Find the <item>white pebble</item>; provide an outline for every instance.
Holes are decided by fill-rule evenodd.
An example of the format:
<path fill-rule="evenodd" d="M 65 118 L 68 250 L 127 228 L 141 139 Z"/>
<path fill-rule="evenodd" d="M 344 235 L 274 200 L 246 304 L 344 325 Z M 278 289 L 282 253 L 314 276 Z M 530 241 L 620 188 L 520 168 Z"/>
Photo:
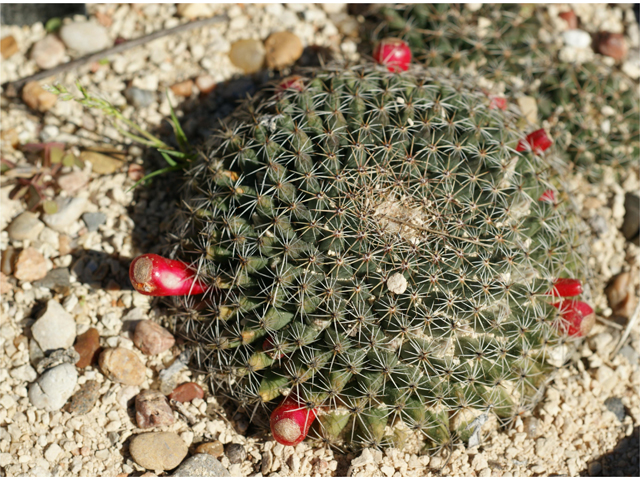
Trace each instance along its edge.
<path fill-rule="evenodd" d="M 400 273 L 396 273 L 391 275 L 387 281 L 387 286 L 389 290 L 393 293 L 397 294 L 401 294 L 405 292 L 408 285 L 407 281 L 404 276 Z"/>
<path fill-rule="evenodd" d="M 64 363 L 46 371 L 36 382 L 32 384 L 29 390 L 29 399 L 34 407 L 50 411 L 60 410 L 72 394 L 75 388 L 77 381 L 77 372 L 75 366 L 67 363 Z"/>
<path fill-rule="evenodd" d="M 588 48 L 591 44 L 591 36 L 586 32 L 582 30 L 576 29 L 564 31 L 562 34 L 565 45 L 570 46 L 576 48 Z"/>
<path fill-rule="evenodd" d="M 37 341 L 41 349 L 45 352 L 62 348 L 68 348 L 72 346 L 76 337 L 76 325 L 72 316 L 55 300 L 50 300 L 47 304 L 45 313 L 33 324 L 32 329 L 33 338 Z"/>

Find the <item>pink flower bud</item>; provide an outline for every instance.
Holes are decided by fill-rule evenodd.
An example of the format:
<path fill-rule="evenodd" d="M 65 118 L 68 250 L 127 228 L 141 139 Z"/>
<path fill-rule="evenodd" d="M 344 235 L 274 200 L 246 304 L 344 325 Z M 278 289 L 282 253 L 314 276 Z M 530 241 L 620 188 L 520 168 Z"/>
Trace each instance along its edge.
<path fill-rule="evenodd" d="M 167 259 L 155 254 L 145 254 L 135 258 L 131 263 L 129 273 L 131 282 L 134 288 L 140 293 L 151 296 L 194 295 L 201 294 L 206 290 L 206 286 L 200 282 L 195 280 L 195 272 L 186 264 L 180 261 Z"/>
<path fill-rule="evenodd" d="M 497 109 L 506 110 L 508 105 L 507 100 L 506 98 L 497 96 L 491 96 L 490 99 L 489 109 Z"/>
<path fill-rule="evenodd" d="M 548 189 L 539 197 L 538 201 L 543 201 L 553 203 L 555 202 L 555 194 L 552 189 Z"/>

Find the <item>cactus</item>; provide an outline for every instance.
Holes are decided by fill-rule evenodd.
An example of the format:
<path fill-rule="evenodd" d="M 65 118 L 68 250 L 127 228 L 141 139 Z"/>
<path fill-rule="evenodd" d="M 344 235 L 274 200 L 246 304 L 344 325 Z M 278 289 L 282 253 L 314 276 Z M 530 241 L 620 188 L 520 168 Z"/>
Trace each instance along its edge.
<path fill-rule="evenodd" d="M 516 97 L 527 95 L 536 98 L 539 110 L 539 119 L 550 121 L 552 136 L 561 140 L 558 151 L 591 181 L 600 180 L 603 165 L 613 166 L 617 174 L 623 175 L 640 153 L 640 98 L 638 83 L 598 59 L 581 65 L 562 61 L 559 47 L 552 43 L 541 43 L 538 31 L 545 26 L 545 8 L 518 4 L 487 5 L 473 11 L 467 6 L 457 8 L 447 4 L 413 4 L 396 6 L 381 6 L 372 17 L 378 26 L 371 43 L 382 37 L 393 36 L 401 38 L 409 43 L 417 60 L 428 66 L 446 66 L 457 72 L 470 71 L 502 85 L 507 96 Z"/>
<path fill-rule="evenodd" d="M 532 406 L 553 368 L 547 361 L 555 347 L 586 332 L 585 308 L 575 314 L 553 306 L 578 305 L 578 296 L 557 302 L 562 292 L 582 292 L 574 283 L 586 277 L 580 223 L 567 209 L 564 192 L 548 165 L 554 149 L 517 148 L 528 140 L 512 111 L 492 107 L 492 99 L 475 88 L 476 79 L 414 66 L 401 73 L 389 72 L 385 66 L 366 65 L 331 68 L 281 83 L 272 93 L 263 92 L 240 108 L 210 142 L 208 154 L 187 171 L 180 218 L 176 222 L 171 252 L 181 263 L 155 262 L 178 270 L 187 285 L 206 285 L 204 293 L 176 297 L 176 330 L 194 347 L 197 368 L 208 373 L 215 391 L 226 391 L 245 406 L 258 405 L 274 411 L 271 420 L 275 438 L 292 445 L 302 440 L 309 431 L 331 445 L 380 447 L 399 443 L 408 428 L 423 436 L 430 449 L 468 440 L 476 415 L 489 412 L 506 422 Z"/>

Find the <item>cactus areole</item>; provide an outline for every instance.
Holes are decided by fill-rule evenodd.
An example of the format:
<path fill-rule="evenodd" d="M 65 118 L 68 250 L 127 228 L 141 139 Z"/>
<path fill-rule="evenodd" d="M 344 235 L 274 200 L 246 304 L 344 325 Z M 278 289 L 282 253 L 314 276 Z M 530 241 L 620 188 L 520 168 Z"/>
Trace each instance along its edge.
<path fill-rule="evenodd" d="M 529 150 L 515 151 L 521 137 L 515 112 L 494 107 L 472 78 L 458 78 L 444 71 L 410 67 L 406 72 L 390 72 L 383 64 L 344 68 L 334 67 L 306 76 L 308 80 L 264 92 L 239 109 L 212 139 L 210 152 L 187 173 L 182 211 L 174 229 L 176 257 L 189 264 L 207 290 L 200 297 L 176 297 L 177 332 L 194 347 L 197 367 L 210 373 L 213 390 L 225 390 L 243 404 L 271 410 L 271 428 L 276 441 L 293 446 L 307 436 L 353 448 L 393 445 L 410 430 L 432 448 L 466 441 L 473 429 L 467 427 L 483 412 L 506 422 L 531 405 L 547 375 L 554 370 L 545 359 L 573 330 L 566 326 L 568 312 L 585 312 L 572 303 L 557 308 L 552 290 L 579 295 L 577 279 L 585 279 L 582 224 L 562 202 L 540 201 L 553 192 L 563 193 L 545 158 Z M 152 262 L 132 269 L 132 279 L 145 285 L 147 265 L 163 267 L 177 264 Z"/>

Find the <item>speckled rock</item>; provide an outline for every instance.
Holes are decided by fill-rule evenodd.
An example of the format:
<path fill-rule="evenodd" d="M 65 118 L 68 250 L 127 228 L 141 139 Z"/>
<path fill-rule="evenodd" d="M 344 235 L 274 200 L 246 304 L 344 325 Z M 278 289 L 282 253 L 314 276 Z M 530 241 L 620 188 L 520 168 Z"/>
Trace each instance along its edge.
<path fill-rule="evenodd" d="M 80 356 L 80 358 L 76 364 L 76 367 L 81 368 L 85 368 L 92 364 L 97 363 L 100 352 L 100 341 L 99 343 L 100 336 L 98 330 L 94 328 L 90 328 L 90 329 L 78 336 L 74 347 Z"/>
<path fill-rule="evenodd" d="M 225 446 L 225 454 L 229 460 L 230 464 L 239 464 L 243 462 L 247 457 L 247 453 L 243 445 L 236 443 L 232 443 Z"/>
<path fill-rule="evenodd" d="M 144 365 L 136 354 L 132 351 L 121 347 L 105 349 L 100 355 L 99 360 L 100 369 L 110 380 L 127 385 L 140 385 L 145 380 L 146 374 L 146 370 Z"/>
<path fill-rule="evenodd" d="M 210 455 L 204 454 L 197 454 L 184 461 L 180 466 L 172 475 L 174 477 L 226 477 L 231 476 L 228 471 L 217 459 Z"/>
<path fill-rule="evenodd" d="M 76 337 L 76 324 L 74 318 L 56 301 L 52 299 L 48 302 L 45 310 L 42 316 L 32 325 L 31 329 L 33 337 L 38 343 L 40 347 L 45 353 L 52 350 L 65 349 L 72 346 Z"/>
<path fill-rule="evenodd" d="M 134 344 L 144 353 L 148 355 L 156 355 L 170 349 L 175 343 L 175 339 L 170 332 L 155 322 L 148 320 L 141 320 L 136 326 L 133 338 Z"/>
<path fill-rule="evenodd" d="M 173 424 L 176 420 L 165 395 L 160 392 L 155 390 L 145 390 L 138 394 L 135 401 L 136 417 L 136 422 L 139 428 L 150 428 Z"/>
<path fill-rule="evenodd" d="M 204 398 L 204 391 L 201 386 L 194 382 L 189 382 L 180 385 L 173 390 L 169 396 L 170 399 L 182 403 L 190 402 L 196 398 L 200 399 Z"/>
<path fill-rule="evenodd" d="M 42 69 L 50 69 L 62 63 L 65 53 L 65 46 L 55 35 L 49 34 L 42 39 L 35 43 L 31 50 L 30 58 L 35 61 L 38 66 Z"/>
<path fill-rule="evenodd" d="M 31 404 L 38 408 L 48 411 L 55 411 L 61 409 L 72 394 L 77 382 L 77 372 L 75 366 L 67 363 L 63 363 L 47 371 L 36 380 L 29 388 L 28 394 Z"/>
<path fill-rule="evenodd" d="M 247 74 L 254 73 L 260 70 L 264 64 L 265 54 L 265 49 L 263 45 L 259 40 L 252 39 L 238 40 L 232 45 L 229 53 L 229 57 L 232 64 L 241 69 Z"/>
<path fill-rule="evenodd" d="M 73 395 L 67 407 L 67 412 L 78 415 L 83 415 L 91 411 L 95 405 L 100 395 L 99 390 L 101 384 L 94 380 L 90 380 L 81 386 L 80 390 Z"/>
<path fill-rule="evenodd" d="M 31 247 L 30 247 L 21 251 L 18 256 L 14 268 L 14 277 L 20 280 L 31 282 L 44 278 L 47 274 L 47 263 L 43 255 L 36 249 Z"/>
<path fill-rule="evenodd" d="M 45 226 L 43 222 L 40 221 L 37 214 L 27 211 L 15 218 L 7 229 L 7 232 L 11 240 L 34 240 L 41 233 Z"/>
<path fill-rule="evenodd" d="M 151 433 L 145 433 L 138 435 L 132 439 L 129 448 L 130 453 L 134 461 L 144 468 L 151 470 L 170 470 L 178 466 L 188 453 L 188 448 L 184 441 L 175 433 L 171 432 L 155 432 Z"/>
<path fill-rule="evenodd" d="M 301 41 L 298 36 L 291 32 L 284 31 L 271 34 L 265 42 L 266 56 L 267 67 L 275 69 L 281 69 L 291 65 L 300 58 L 303 52 L 303 46 Z"/>

